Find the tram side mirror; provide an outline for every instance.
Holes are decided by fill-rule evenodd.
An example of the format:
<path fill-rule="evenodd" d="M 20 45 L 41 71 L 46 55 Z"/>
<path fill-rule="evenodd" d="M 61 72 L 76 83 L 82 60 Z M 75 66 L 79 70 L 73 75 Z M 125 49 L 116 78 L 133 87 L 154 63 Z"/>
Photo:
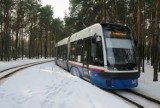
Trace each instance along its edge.
<path fill-rule="evenodd" d="M 101 41 L 101 37 L 99 36 L 96 37 L 96 42 L 100 42 Z"/>
<path fill-rule="evenodd" d="M 96 43 L 96 37 L 94 35 L 92 38 L 92 43 Z"/>
<path fill-rule="evenodd" d="M 92 38 L 92 43 L 100 42 L 101 41 L 101 37 L 100 36 L 95 34 Z"/>

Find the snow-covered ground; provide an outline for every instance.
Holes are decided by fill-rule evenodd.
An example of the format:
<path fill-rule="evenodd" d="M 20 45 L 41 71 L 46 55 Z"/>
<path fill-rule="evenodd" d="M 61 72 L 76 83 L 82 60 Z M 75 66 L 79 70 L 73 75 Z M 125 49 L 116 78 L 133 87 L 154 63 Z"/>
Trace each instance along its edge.
<path fill-rule="evenodd" d="M 64 70 L 55 65 L 54 62 L 50 62 L 52 63 L 47 63 L 36 66 L 23 70 L 12 76 L 7 80 L 1 84 L 0 85 L 0 107 L 3 108 L 134 108 L 134 106 L 130 106 L 127 102 L 113 95 L 106 91 L 104 91 L 97 87 L 85 81 L 74 76 L 73 76 Z M 160 93 L 158 93 L 160 90 L 160 81 L 156 82 L 152 82 L 153 78 L 153 70 L 149 64 L 146 64 L 146 71 L 145 73 L 141 73 L 141 76 L 139 80 L 139 87 L 133 89 L 137 91 L 146 95 L 146 94 L 152 97 L 160 100 Z M 9 62 L 5 64 L 9 66 L 11 66 L 12 65 L 14 61 L 11 63 Z M 0 68 L 1 66 L 1 61 L 0 63 Z M 159 79 L 160 77 L 160 72 L 159 74 Z M 17 63 L 18 65 L 18 62 L 14 62 Z M 24 63 L 25 65 L 25 60 Z"/>
<path fill-rule="evenodd" d="M 145 71 L 143 74 L 142 72 L 139 79 L 139 83 L 138 87 L 137 87 L 132 90 L 136 90 L 135 91 L 145 95 L 149 95 L 148 96 L 158 100 L 160 100 L 160 71 L 158 74 L 159 81 L 157 81 L 153 82 L 153 68 L 149 62 L 148 64 L 146 60 L 145 63 Z"/>
<path fill-rule="evenodd" d="M 123 108 L 132 108 L 129 104 L 122 100 L 116 97 L 111 94 L 104 91 L 94 86 L 89 83 L 78 78 L 73 76 L 64 70 L 52 63 L 46 63 L 46 64 L 35 66 L 31 68 L 27 69 L 24 70 L 18 73 L 11 77 L 0 86 L 0 104 L 2 108 L 102 108 L 106 107 L 113 108 L 117 108 L 121 106 L 123 106 Z M 112 103 L 114 102 L 115 104 Z"/>
<path fill-rule="evenodd" d="M 51 58 L 43 59 L 45 58 L 39 59 L 29 59 L 25 58 L 23 59 L 24 60 L 20 59 L 16 61 L 13 60 L 8 62 L 3 61 L 5 62 L 0 61 L 0 71 L 2 71 L 6 69 L 18 66 L 24 65 L 30 63 L 44 61 L 52 60 L 55 58 L 49 59 Z"/>

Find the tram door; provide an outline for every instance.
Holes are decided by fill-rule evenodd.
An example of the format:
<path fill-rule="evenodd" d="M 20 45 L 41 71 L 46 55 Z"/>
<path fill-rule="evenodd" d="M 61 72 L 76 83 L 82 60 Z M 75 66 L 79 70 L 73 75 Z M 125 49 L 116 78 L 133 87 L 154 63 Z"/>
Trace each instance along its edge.
<path fill-rule="evenodd" d="M 84 40 L 83 54 L 83 60 L 84 58 L 83 63 L 83 78 L 87 80 L 89 80 L 89 61 L 90 49 L 89 51 L 90 47 L 90 38 L 88 38 Z"/>

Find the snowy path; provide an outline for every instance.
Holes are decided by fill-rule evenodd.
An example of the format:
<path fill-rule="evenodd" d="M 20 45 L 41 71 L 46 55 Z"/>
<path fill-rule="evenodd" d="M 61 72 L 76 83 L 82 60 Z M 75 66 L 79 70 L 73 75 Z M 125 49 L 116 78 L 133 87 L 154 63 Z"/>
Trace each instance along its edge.
<path fill-rule="evenodd" d="M 134 108 L 134 106 L 131 106 L 126 102 L 117 97 L 113 96 L 113 95 L 98 88 L 89 83 L 69 74 L 69 73 L 55 65 L 52 61 L 51 63 L 49 63 L 43 64 L 26 69 L 18 73 L 11 77 L 1 85 L 0 86 L 0 104 L 1 108 Z"/>

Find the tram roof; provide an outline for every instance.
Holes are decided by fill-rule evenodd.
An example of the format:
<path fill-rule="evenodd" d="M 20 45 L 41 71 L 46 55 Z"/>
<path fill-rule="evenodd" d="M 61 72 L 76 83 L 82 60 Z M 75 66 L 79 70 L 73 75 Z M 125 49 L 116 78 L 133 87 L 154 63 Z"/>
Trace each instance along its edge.
<path fill-rule="evenodd" d="M 103 24 L 97 23 L 95 24 L 90 26 L 80 31 L 75 33 L 69 37 L 67 37 L 58 42 L 55 46 L 57 47 L 58 46 L 64 45 L 68 43 L 68 38 L 70 42 L 76 41 L 82 39 L 89 37 L 96 35 L 94 34 L 101 36 L 103 35 L 103 32 L 102 27 L 108 27 L 113 26 L 111 27 L 115 26 L 113 27 L 118 27 L 118 26 L 122 28 L 128 29 L 130 29 L 125 27 L 127 26 L 118 25 L 120 24 L 105 23 Z"/>
<path fill-rule="evenodd" d="M 72 36 L 71 34 L 70 41 L 71 42 L 82 39 L 92 36 L 96 33 L 98 35 L 102 35 L 103 34 L 102 29 L 102 28 L 101 24 L 97 23 L 84 29 L 78 32 L 73 34 Z"/>
<path fill-rule="evenodd" d="M 56 47 L 59 46 L 67 44 L 68 42 L 69 37 L 67 37 L 65 38 L 60 41 L 55 45 Z"/>

